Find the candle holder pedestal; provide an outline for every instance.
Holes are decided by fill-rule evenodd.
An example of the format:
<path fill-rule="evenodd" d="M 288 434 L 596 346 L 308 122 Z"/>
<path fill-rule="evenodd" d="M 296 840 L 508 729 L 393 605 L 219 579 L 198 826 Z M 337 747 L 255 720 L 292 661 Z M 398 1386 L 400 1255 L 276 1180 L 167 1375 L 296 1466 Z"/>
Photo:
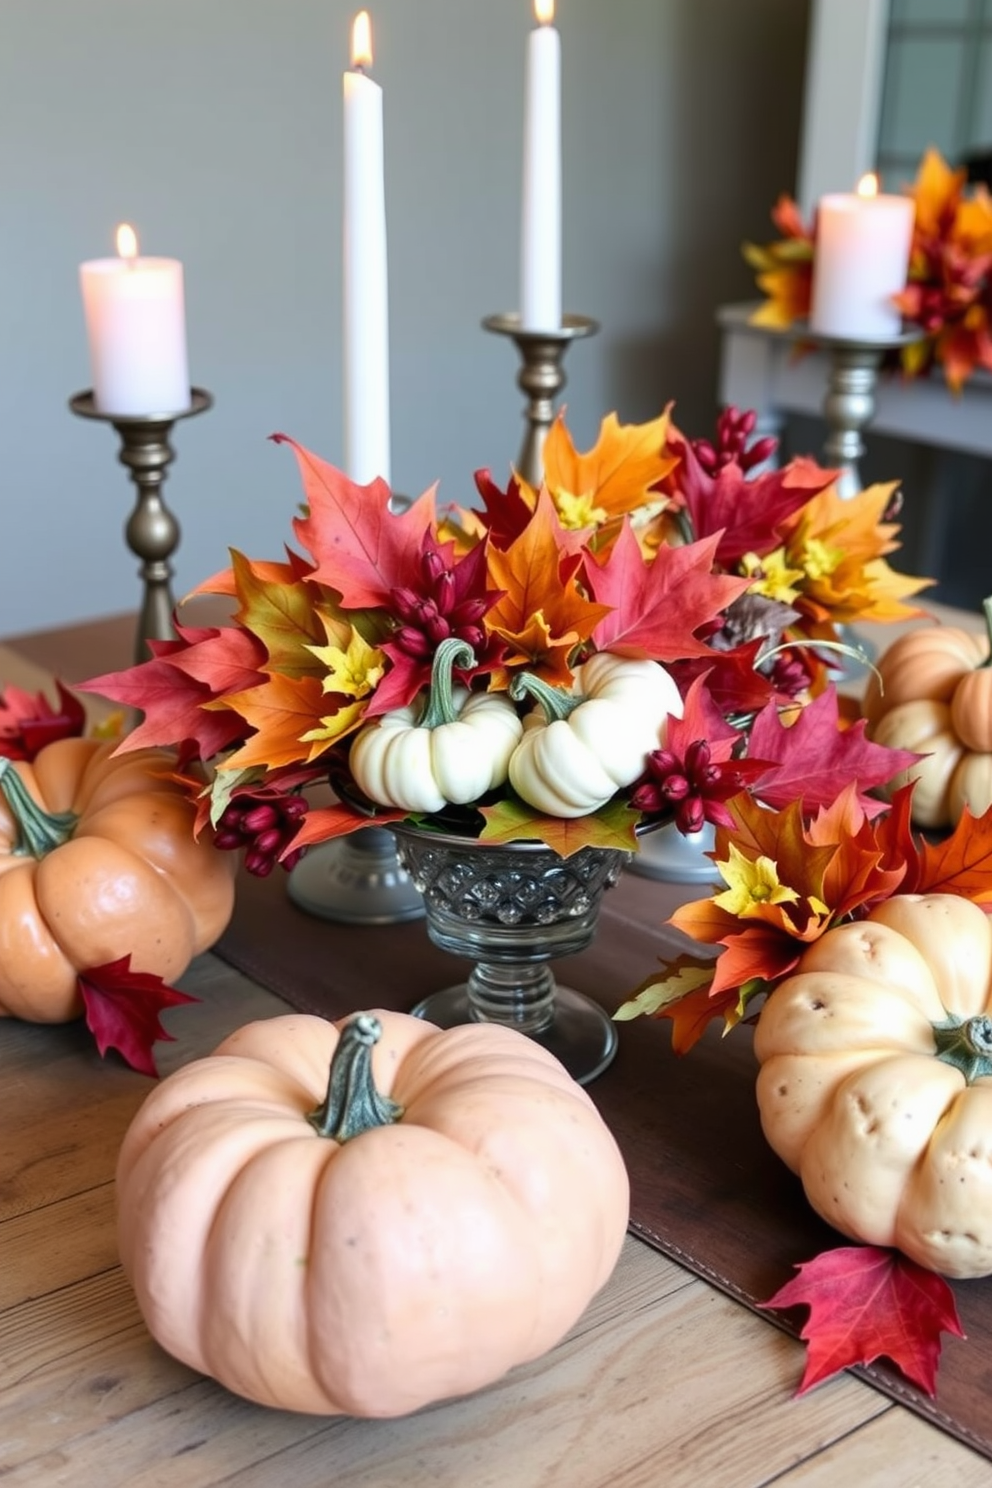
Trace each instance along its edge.
<path fill-rule="evenodd" d="M 168 438 L 175 423 L 208 410 L 213 404 L 212 395 L 202 389 L 192 388 L 190 408 L 178 412 L 129 415 L 106 413 L 97 408 L 93 391 L 80 392 L 69 399 L 69 407 L 76 415 L 112 424 L 122 442 L 118 459 L 128 470 L 137 489 L 137 501 L 124 530 L 127 542 L 133 553 L 141 560 L 140 574 L 144 585 L 136 635 L 135 660 L 142 663 L 152 655 L 147 641 L 175 639 L 172 619 L 175 603 L 171 588 L 172 567 L 169 561 L 178 546 L 180 535 L 179 523 L 162 498 L 162 487 L 175 454 Z"/>
<path fill-rule="evenodd" d="M 366 925 L 385 925 L 423 918 L 425 911 L 423 900 L 397 854 L 395 838 L 387 828 L 369 827 L 309 849 L 289 873 L 288 895 L 297 907 L 314 916 L 336 922 Z"/>
<path fill-rule="evenodd" d="M 540 486 L 543 476 L 543 447 L 555 415 L 556 401 L 567 380 L 562 363 L 569 345 L 575 340 L 595 334 L 599 329 L 599 323 L 587 316 L 565 315 L 558 331 L 523 330 L 517 313 L 501 313 L 485 317 L 481 323 L 485 330 L 513 338 L 523 363 L 517 377 L 517 384 L 529 399 L 524 414 L 527 426 L 515 469 L 532 487 Z"/>

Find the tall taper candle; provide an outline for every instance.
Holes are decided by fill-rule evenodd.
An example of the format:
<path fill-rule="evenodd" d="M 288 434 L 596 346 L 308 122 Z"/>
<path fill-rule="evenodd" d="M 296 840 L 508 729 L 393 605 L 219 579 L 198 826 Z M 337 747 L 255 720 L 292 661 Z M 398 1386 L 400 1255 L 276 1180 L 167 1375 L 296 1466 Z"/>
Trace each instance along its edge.
<path fill-rule="evenodd" d="M 352 32 L 351 67 L 344 75 L 343 101 L 344 111 L 343 298 L 344 462 L 351 479 L 365 485 L 378 476 L 390 481 L 390 444 L 388 291 L 383 149 L 383 90 L 364 71 L 372 62 L 371 30 L 368 11 L 360 11 L 355 19 Z"/>
<path fill-rule="evenodd" d="M 538 24 L 529 34 L 526 60 L 520 278 L 520 321 L 523 330 L 559 331 L 562 319 L 561 262 L 561 50 L 559 33 L 553 25 L 554 0 L 534 0 L 534 13 Z"/>

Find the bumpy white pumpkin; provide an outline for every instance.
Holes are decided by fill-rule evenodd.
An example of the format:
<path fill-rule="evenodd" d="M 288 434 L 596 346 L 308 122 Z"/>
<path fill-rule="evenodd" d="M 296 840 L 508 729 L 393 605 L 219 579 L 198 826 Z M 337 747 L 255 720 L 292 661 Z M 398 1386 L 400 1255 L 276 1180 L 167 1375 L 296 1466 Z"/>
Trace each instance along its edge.
<path fill-rule="evenodd" d="M 992 1273 L 992 927 L 982 908 L 956 895 L 897 896 L 879 906 L 866 920 L 835 927 L 807 950 L 796 972 L 774 991 L 763 1008 L 756 1028 L 755 1049 L 761 1066 L 756 1089 L 763 1129 L 771 1146 L 800 1177 L 813 1209 L 845 1235 L 870 1244 L 896 1247 L 925 1267 L 955 1278 Z"/>

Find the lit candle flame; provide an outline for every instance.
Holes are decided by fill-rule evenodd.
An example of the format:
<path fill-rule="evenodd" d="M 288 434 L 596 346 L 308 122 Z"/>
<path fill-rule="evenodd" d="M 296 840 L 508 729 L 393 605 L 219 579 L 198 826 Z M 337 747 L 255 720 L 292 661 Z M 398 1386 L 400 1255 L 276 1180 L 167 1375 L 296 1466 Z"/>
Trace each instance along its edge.
<path fill-rule="evenodd" d="M 135 230 L 128 223 L 123 223 L 118 226 L 116 233 L 116 246 L 118 255 L 125 260 L 132 262 L 138 257 L 138 242 Z"/>
<path fill-rule="evenodd" d="M 351 64 L 353 69 L 360 69 L 371 66 L 373 59 L 370 16 L 367 10 L 361 10 L 355 17 L 352 30 L 351 57 Z"/>
<path fill-rule="evenodd" d="M 552 23 L 554 19 L 555 7 L 554 0 L 534 0 L 534 13 L 536 21 L 541 25 L 548 25 Z"/>
<path fill-rule="evenodd" d="M 872 198 L 878 195 L 879 185 L 878 176 L 873 172 L 869 172 L 862 176 L 857 185 L 857 196 L 864 198 Z"/>

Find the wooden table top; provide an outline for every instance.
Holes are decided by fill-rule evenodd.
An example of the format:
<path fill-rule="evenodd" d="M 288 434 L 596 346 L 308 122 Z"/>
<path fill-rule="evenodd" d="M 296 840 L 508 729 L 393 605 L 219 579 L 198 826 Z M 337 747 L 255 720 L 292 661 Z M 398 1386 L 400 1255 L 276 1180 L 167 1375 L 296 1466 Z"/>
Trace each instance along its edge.
<path fill-rule="evenodd" d="M 632 1237 L 612 1278 L 568 1337 L 549 1354 L 473 1396 L 390 1422 L 299 1416 L 251 1405 L 171 1359 L 149 1338 L 116 1257 L 113 1176 L 120 1139 L 150 1084 L 112 1056 L 102 1061 L 81 1026 L 43 1027 L 4 1020 L 0 1033 L 0 1477 L 5 1487 L 206 1488 L 324 1488 L 337 1485 L 474 1488 L 753 1488 L 830 1488 L 855 1481 L 862 1488 L 907 1488 L 913 1484 L 992 1484 L 992 1463 L 851 1376 L 842 1376 L 795 1400 L 804 1361 L 804 1346 Z M 209 1051 L 239 1024 L 287 1011 L 279 1000 L 209 954 L 199 957 L 179 985 L 201 1000 L 163 1017 L 176 1041 L 155 1046 L 162 1075 Z M 17 639 L 0 648 L 0 685 L 41 686 L 52 668 L 67 682 L 129 662 L 132 633 L 125 618 Z"/>

